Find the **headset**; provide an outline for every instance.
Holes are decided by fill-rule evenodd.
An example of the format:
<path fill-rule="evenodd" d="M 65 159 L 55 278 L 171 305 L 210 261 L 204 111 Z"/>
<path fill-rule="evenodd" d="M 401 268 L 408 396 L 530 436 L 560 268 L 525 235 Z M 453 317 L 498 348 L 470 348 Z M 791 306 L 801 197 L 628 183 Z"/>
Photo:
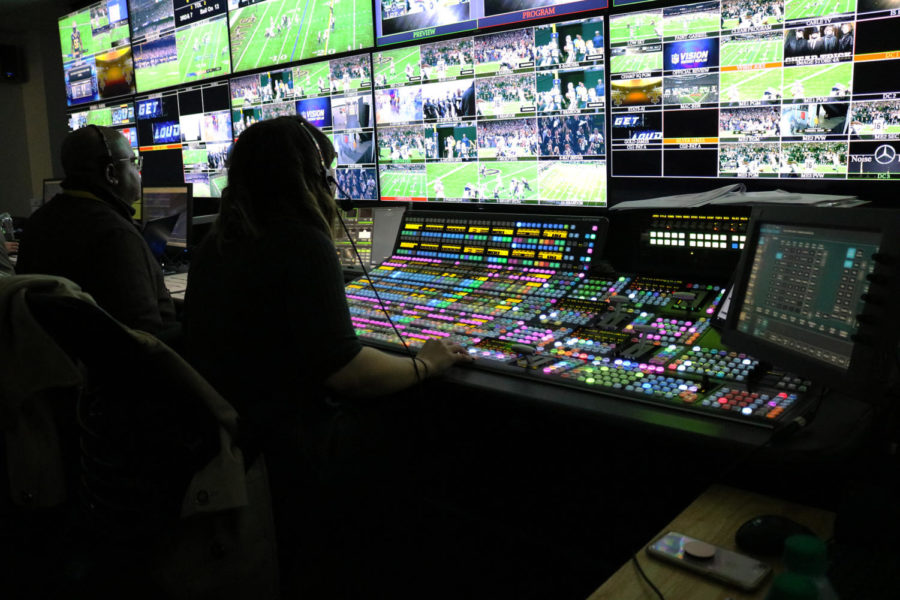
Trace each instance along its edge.
<path fill-rule="evenodd" d="M 421 381 L 418 365 L 413 354 L 406 341 L 399 332 L 390 315 L 361 257 L 351 234 L 339 211 L 337 215 L 343 229 L 349 240 L 354 253 L 363 271 L 366 280 L 374 293 L 382 311 L 412 362 L 417 381 Z M 308 128 L 306 120 L 298 119 L 300 125 L 305 134 L 312 142 L 318 157 L 320 168 L 320 174 L 326 186 L 333 193 L 338 192 L 347 199 L 340 202 L 341 209 L 350 211 L 354 206 L 348 194 L 341 188 L 336 179 L 334 170 L 326 166 L 323 153 L 315 137 Z"/>

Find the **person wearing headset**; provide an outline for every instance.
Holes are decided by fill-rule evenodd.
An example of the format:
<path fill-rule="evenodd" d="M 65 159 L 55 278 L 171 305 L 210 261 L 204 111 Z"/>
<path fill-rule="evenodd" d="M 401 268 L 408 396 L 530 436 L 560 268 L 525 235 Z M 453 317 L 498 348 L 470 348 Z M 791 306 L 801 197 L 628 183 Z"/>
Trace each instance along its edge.
<path fill-rule="evenodd" d="M 132 205 L 139 199 L 141 191 L 141 158 L 136 156 L 128 140 L 114 129 L 90 125 L 69 133 L 62 143 L 61 159 L 65 177 L 61 185 L 64 190 L 35 212 L 29 219 L 21 238 L 16 269 L 17 274 L 42 274 L 62 276 L 72 280 L 93 297 L 100 306 L 125 325 L 156 334 L 176 326 L 174 304 L 165 286 L 161 269 L 134 222 Z"/>
<path fill-rule="evenodd" d="M 336 420 L 349 407 L 375 404 L 367 400 L 409 388 L 421 380 L 439 375 L 455 363 L 473 360 L 459 344 L 430 340 L 414 358 L 390 354 L 362 345 L 355 334 L 345 295 L 343 277 L 331 233 L 337 214 L 335 199 L 337 183 L 330 166 L 337 155 L 328 137 L 300 116 L 285 116 L 253 124 L 243 132 L 234 145 L 220 212 L 211 232 L 197 249 L 191 263 L 184 307 L 185 346 L 189 360 L 238 411 L 245 425 L 246 444 L 263 452 L 269 470 L 282 574 L 290 579 L 298 551 L 314 552 L 329 534 L 310 534 L 302 517 L 332 508 L 334 495 L 311 508 L 330 476 L 326 456 L 342 452 L 335 438 Z M 335 597 L 329 592 L 306 589 L 310 597 Z"/>

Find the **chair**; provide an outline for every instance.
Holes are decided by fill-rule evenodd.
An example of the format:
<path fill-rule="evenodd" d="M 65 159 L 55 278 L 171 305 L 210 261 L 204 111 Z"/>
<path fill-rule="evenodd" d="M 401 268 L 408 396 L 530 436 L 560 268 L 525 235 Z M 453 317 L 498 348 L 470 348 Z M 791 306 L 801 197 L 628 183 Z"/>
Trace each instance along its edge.
<path fill-rule="evenodd" d="M 201 598 L 268 598 L 277 596 L 277 564 L 268 485 L 262 456 L 246 469 L 239 445 L 238 418 L 233 408 L 200 376 L 172 350 L 151 335 L 128 329 L 84 297 L 54 293 L 45 278 L 36 277 L 34 286 L 25 285 L 24 300 L 33 321 L 79 366 L 83 376 L 78 395 L 61 396 L 52 402 L 68 496 L 63 530 L 47 542 L 61 551 L 63 567 L 61 575 L 44 586 L 44 594 L 51 597 L 103 597 L 114 594 L 130 597 Z"/>

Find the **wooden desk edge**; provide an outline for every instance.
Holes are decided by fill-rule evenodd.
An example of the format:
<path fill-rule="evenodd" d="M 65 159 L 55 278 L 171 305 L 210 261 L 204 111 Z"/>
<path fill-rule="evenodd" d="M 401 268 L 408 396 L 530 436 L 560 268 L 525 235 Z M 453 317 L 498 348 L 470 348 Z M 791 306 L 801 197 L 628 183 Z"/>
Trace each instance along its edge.
<path fill-rule="evenodd" d="M 820 537 L 827 540 L 832 536 L 835 513 L 717 484 L 714 484 L 657 534 L 653 539 L 669 531 L 677 531 L 730 550 L 737 550 L 734 541 L 734 533 L 741 524 L 757 515 L 772 514 L 786 516 L 807 526 Z M 639 562 L 650 580 L 658 587 L 667 600 L 763 600 L 768 588 L 768 581 L 756 592 L 750 593 L 724 586 L 680 568 L 663 563 L 648 556 L 644 550 L 646 545 L 637 551 Z M 590 596 L 588 600 L 656 600 L 657 596 L 639 574 L 630 559 Z M 780 560 L 767 560 L 778 572 L 781 568 Z"/>

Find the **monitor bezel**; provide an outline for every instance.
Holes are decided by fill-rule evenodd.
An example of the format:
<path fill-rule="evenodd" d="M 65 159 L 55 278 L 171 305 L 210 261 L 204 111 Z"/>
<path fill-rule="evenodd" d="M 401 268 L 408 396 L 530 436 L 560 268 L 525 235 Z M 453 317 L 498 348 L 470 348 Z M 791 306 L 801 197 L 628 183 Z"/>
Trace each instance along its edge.
<path fill-rule="evenodd" d="M 884 382 L 884 374 L 893 368 L 893 354 L 896 350 L 899 318 L 889 310 L 887 299 L 898 291 L 898 279 L 891 266 L 881 261 L 875 262 L 872 278 L 883 279 L 884 283 L 870 282 L 868 294 L 871 299 L 865 301 L 862 310 L 866 323 L 858 323 L 849 368 L 844 369 L 738 330 L 737 325 L 744 303 L 750 272 L 758 245 L 760 226 L 768 223 L 860 231 L 876 232 L 880 236 L 878 253 L 887 257 L 887 261 L 897 264 L 900 260 L 900 215 L 892 210 L 867 208 L 847 209 L 807 207 L 764 206 L 753 209 L 747 239 L 735 275 L 732 299 L 722 332 L 722 340 L 728 347 L 761 357 L 780 368 L 784 368 L 834 388 L 857 392 Z"/>

